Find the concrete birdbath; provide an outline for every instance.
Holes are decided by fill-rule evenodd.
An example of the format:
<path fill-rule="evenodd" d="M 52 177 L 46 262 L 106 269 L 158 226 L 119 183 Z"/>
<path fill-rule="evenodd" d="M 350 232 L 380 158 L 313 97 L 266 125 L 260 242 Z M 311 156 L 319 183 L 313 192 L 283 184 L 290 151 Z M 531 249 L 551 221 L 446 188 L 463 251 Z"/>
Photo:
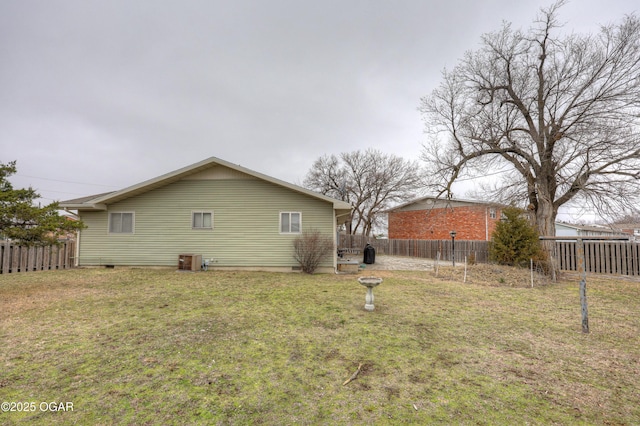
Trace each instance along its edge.
<path fill-rule="evenodd" d="M 383 280 L 382 278 L 374 277 L 369 277 L 359 277 L 358 282 L 362 285 L 367 287 L 367 290 L 365 302 L 365 309 L 369 311 L 374 311 L 374 301 L 373 288 L 379 285 Z"/>

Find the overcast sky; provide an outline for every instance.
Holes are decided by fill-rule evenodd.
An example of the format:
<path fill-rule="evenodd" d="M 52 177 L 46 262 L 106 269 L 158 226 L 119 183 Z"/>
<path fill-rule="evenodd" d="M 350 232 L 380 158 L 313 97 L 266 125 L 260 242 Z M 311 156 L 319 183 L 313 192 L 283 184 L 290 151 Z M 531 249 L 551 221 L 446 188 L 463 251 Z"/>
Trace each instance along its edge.
<path fill-rule="evenodd" d="M 540 9 L 551 2 L 500 0 L 375 0 L 361 1 L 341 0 L 187 1 L 0 0 L 0 163 L 17 160 L 18 172 L 11 180 L 15 187 L 37 188 L 45 203 L 120 189 L 214 156 L 298 185 L 316 159 L 323 155 L 373 148 L 409 159 L 419 159 L 424 126 L 417 108 L 421 99 L 439 84 L 443 67 L 452 68 L 465 51 L 478 48 L 481 34 L 499 29 L 505 20 L 520 28 L 528 28 Z M 567 29 L 593 33 L 603 24 L 619 21 L 623 15 L 638 11 L 637 0 L 574 0 L 560 10 Z"/>

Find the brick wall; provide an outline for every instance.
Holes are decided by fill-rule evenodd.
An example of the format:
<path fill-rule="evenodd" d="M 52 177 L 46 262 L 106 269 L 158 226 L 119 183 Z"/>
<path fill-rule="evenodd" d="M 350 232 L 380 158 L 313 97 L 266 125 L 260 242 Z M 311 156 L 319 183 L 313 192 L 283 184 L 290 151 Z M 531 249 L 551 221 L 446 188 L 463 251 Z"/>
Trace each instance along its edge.
<path fill-rule="evenodd" d="M 390 239 L 450 239 L 450 230 L 456 230 L 456 240 L 491 240 L 491 235 L 501 214 L 500 209 L 496 208 L 496 219 L 489 218 L 489 207 L 480 205 L 478 206 L 466 206 L 453 208 L 390 212 L 388 216 L 388 231 Z"/>

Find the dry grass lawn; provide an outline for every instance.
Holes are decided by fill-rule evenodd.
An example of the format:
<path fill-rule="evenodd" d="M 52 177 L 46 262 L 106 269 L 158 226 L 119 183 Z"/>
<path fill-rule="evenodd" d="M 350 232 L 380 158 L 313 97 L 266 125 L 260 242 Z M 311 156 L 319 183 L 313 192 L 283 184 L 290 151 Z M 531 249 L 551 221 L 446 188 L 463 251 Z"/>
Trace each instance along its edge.
<path fill-rule="evenodd" d="M 530 288 L 527 272 L 476 264 L 469 271 L 467 284 L 460 279 L 461 269 L 422 272 L 379 271 L 385 282 L 375 289 L 375 312 L 364 311 L 365 289 L 357 283 L 355 275 L 319 275 L 224 272 L 189 273 L 164 270 L 124 269 L 95 269 L 0 275 L 0 401 L 15 402 L 9 407 L 19 411 L 0 412 L 0 424 L 401 424 L 640 424 L 640 282 L 589 277 L 588 293 L 591 334 L 582 334 L 577 280 Z M 74 411 L 53 411 L 41 402 L 72 402 Z M 342 384 L 362 365 L 356 380 Z"/>

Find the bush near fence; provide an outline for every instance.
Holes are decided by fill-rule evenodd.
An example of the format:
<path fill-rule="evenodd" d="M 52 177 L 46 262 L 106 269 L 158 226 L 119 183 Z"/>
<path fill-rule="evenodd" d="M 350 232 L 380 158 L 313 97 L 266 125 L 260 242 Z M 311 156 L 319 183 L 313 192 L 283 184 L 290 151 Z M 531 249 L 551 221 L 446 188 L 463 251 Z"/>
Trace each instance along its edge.
<path fill-rule="evenodd" d="M 67 269 L 74 267 L 75 242 L 71 241 L 65 241 L 58 245 L 44 246 L 26 246 L 16 245 L 5 242 L 0 242 L 0 274 L 50 270 Z"/>
<path fill-rule="evenodd" d="M 640 244 L 628 241 L 584 241 L 585 257 L 585 268 L 587 273 L 612 274 L 617 275 L 640 276 Z M 436 259 L 439 252 L 441 261 L 452 261 L 452 240 L 405 240 L 377 239 L 360 235 L 349 235 L 341 234 L 339 238 L 339 248 L 363 248 L 368 242 L 376 249 L 376 254 Z M 482 263 L 489 263 L 489 241 L 475 241 L 455 240 L 455 261 L 461 263 L 473 257 L 475 262 Z M 555 241 L 554 259 L 561 271 L 577 271 L 577 242 Z"/>

